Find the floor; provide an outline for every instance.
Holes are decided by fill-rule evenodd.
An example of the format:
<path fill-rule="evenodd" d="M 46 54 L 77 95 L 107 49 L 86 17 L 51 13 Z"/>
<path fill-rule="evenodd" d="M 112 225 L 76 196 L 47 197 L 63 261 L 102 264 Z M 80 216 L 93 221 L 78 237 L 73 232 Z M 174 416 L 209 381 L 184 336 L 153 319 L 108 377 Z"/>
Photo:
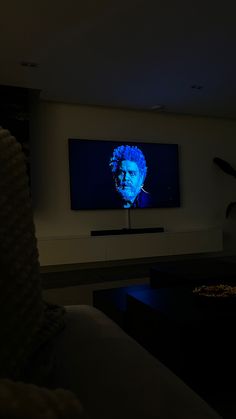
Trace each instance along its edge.
<path fill-rule="evenodd" d="M 87 304 L 92 305 L 93 301 L 93 290 L 114 288 L 124 286 L 142 284 L 149 282 L 149 277 L 150 267 L 158 261 L 154 258 L 148 261 L 139 260 L 134 262 L 119 262 L 103 265 L 99 264 L 92 267 L 82 266 L 60 267 L 54 270 L 53 268 L 44 268 L 41 273 L 44 298 L 49 302 L 66 305 L 81 304 Z"/>
<path fill-rule="evenodd" d="M 89 305 L 93 305 L 93 291 L 96 290 L 103 289 L 114 288 L 132 285 L 144 284 L 149 282 L 149 277 L 144 277 L 140 278 L 134 278 L 105 282 L 100 282 L 88 284 L 71 286 L 60 288 L 52 288 L 43 290 L 44 300 L 55 304 L 68 305 L 84 304 Z"/>

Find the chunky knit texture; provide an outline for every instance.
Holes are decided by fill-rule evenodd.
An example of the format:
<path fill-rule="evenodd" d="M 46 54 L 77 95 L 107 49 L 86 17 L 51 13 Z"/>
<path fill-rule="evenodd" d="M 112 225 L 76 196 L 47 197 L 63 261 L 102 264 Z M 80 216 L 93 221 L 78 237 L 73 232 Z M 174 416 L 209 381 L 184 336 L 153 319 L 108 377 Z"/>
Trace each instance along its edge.
<path fill-rule="evenodd" d="M 4 380 L 0 380 L 0 417 L 6 419 L 77 419 L 85 419 L 85 415 L 79 400 L 70 392 L 65 390 L 59 389 L 52 391 L 45 388 L 40 388 L 34 385 L 3 379 Z"/>
<path fill-rule="evenodd" d="M 0 128 L 0 343 L 0 378 L 23 378 L 25 371 L 35 370 L 35 365 L 40 363 L 40 348 L 48 342 L 52 336 L 60 330 L 64 323 L 63 314 L 64 308 L 45 304 L 42 299 L 38 255 L 30 196 L 26 171 L 25 157 L 18 142 L 10 135 L 9 131 Z M 33 363 L 35 353 L 37 362 Z"/>

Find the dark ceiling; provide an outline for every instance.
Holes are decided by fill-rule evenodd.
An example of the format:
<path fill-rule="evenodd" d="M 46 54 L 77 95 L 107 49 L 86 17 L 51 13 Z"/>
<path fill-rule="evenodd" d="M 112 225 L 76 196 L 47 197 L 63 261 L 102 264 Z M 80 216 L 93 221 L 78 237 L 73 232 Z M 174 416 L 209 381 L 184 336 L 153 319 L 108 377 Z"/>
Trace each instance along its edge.
<path fill-rule="evenodd" d="M 236 33 L 236 7 L 234 1 L 190 1 L 185 0 L 160 2 L 152 0 L 118 0 L 92 0 L 88 1 L 70 0 L 61 3 L 54 0 L 20 0 L 10 0 L 1 6 L 1 26 L 0 49 L 1 56 L 0 77 L 0 84 L 40 89 L 42 99 L 89 105 L 150 110 L 161 107 L 157 111 L 218 117 L 236 118 L 236 60 L 235 55 Z"/>

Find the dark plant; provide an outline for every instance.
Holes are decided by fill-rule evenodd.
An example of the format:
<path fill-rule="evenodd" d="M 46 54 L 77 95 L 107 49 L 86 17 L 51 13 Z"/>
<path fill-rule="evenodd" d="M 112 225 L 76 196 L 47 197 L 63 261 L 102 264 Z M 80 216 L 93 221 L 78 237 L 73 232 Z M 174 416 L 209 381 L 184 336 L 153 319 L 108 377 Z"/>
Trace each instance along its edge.
<path fill-rule="evenodd" d="M 218 167 L 226 173 L 236 178 L 236 170 L 226 161 L 218 157 L 215 157 L 213 160 L 214 163 L 218 165 Z M 228 218 L 229 214 L 234 207 L 236 207 L 236 202 L 232 202 L 230 203 L 229 203 L 226 209 L 226 218 Z"/>

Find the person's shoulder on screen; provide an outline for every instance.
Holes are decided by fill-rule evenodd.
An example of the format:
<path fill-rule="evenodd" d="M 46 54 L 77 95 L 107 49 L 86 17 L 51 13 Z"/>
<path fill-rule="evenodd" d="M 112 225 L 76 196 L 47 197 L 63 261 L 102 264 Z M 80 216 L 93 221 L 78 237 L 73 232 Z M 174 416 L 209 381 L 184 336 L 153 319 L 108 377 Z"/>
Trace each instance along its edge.
<path fill-rule="evenodd" d="M 146 191 L 142 188 L 136 199 L 135 206 L 138 208 L 148 208 L 152 207 L 153 203 L 152 202 L 152 198 L 150 193 Z"/>

